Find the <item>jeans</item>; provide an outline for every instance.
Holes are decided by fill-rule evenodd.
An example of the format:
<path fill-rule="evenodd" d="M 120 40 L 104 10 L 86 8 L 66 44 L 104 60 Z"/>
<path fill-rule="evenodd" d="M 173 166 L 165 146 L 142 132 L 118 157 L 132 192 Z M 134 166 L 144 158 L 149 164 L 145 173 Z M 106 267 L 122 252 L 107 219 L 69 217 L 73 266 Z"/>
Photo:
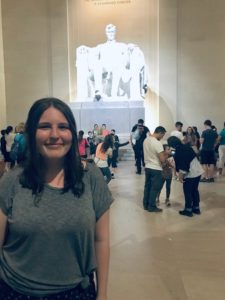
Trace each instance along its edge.
<path fill-rule="evenodd" d="M 109 168 L 110 167 L 101 167 L 100 169 L 107 183 L 108 184 L 111 180 L 112 179 L 111 172 Z"/>
<path fill-rule="evenodd" d="M 149 209 L 156 208 L 156 199 L 158 195 L 160 192 L 162 185 L 162 171 L 148 168 L 145 168 L 145 181 L 144 192 L 143 205 L 145 209 Z"/>
<path fill-rule="evenodd" d="M 144 167 L 144 158 L 143 143 L 142 144 L 136 143 L 138 144 L 134 145 L 133 150 L 134 148 L 135 158 L 137 170 L 138 173 L 141 173 L 141 162 Z"/>
<path fill-rule="evenodd" d="M 185 179 L 183 184 L 183 188 L 185 199 L 185 209 L 191 210 L 193 208 L 199 208 L 200 197 L 199 194 L 198 187 L 201 176 L 197 176 L 199 177 L 191 178 L 187 178 Z"/>

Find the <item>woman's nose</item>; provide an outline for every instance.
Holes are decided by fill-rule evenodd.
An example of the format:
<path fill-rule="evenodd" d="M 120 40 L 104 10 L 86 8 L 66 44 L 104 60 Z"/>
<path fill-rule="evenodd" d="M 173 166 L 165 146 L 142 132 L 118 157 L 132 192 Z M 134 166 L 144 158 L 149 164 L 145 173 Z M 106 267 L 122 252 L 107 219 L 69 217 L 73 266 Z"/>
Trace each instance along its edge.
<path fill-rule="evenodd" d="M 54 126 L 51 128 L 50 135 L 52 138 L 57 138 L 59 136 L 58 129 L 58 128 Z"/>

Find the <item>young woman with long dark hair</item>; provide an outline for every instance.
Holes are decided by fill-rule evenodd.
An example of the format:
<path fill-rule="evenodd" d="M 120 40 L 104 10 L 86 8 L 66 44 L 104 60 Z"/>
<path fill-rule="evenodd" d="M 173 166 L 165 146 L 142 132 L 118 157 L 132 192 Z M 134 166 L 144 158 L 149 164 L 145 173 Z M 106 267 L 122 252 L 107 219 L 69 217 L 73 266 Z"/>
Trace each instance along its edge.
<path fill-rule="evenodd" d="M 25 130 L 26 143 L 27 147 L 26 160 L 23 165 L 5 174 L 0 182 L 0 299 L 47 300 L 65 299 L 70 300 L 79 299 L 88 300 L 92 299 L 107 300 L 107 279 L 109 259 L 109 208 L 112 202 L 112 198 L 107 186 L 100 172 L 94 163 L 82 164 L 78 149 L 76 124 L 71 109 L 62 101 L 55 98 L 45 98 L 37 101 L 33 104 L 29 112 Z M 93 277 L 96 273 L 97 292 Z"/>

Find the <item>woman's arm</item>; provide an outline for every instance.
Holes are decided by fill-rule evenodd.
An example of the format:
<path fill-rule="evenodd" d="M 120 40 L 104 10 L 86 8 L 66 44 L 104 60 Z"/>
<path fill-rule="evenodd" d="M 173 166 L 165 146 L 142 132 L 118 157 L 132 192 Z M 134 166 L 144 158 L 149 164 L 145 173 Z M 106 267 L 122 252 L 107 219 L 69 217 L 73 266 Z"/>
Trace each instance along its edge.
<path fill-rule="evenodd" d="M 110 157 L 112 157 L 113 151 L 114 150 L 110 147 L 109 147 L 106 152 L 106 156 L 107 155 Z"/>
<path fill-rule="evenodd" d="M 0 250 L 2 247 L 4 242 L 6 229 L 7 223 L 7 218 L 3 213 L 1 209 L 0 210 Z"/>
<path fill-rule="evenodd" d="M 95 244 L 97 263 L 97 273 L 96 271 L 97 279 L 97 300 L 106 300 L 107 298 L 107 286 L 108 278 L 109 260 L 109 256 L 110 252 L 109 247 L 109 210 L 107 210 L 100 218 L 97 222 L 96 224 L 95 235 Z"/>

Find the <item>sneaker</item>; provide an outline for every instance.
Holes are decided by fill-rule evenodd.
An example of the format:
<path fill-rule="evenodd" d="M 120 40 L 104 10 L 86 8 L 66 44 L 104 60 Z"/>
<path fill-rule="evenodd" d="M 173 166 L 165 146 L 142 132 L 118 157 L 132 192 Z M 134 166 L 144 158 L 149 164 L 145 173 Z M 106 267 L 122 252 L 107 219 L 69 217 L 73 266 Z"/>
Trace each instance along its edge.
<path fill-rule="evenodd" d="M 192 211 L 189 211 L 184 209 L 184 210 L 179 211 L 179 215 L 180 214 L 184 216 L 192 217 L 193 215 Z"/>
<path fill-rule="evenodd" d="M 111 173 L 111 178 L 114 179 L 115 179 L 114 173 Z"/>
<path fill-rule="evenodd" d="M 160 208 L 156 207 L 152 208 L 149 208 L 148 211 L 151 212 L 156 212 L 156 213 L 164 211 Z"/>
<path fill-rule="evenodd" d="M 209 182 L 207 178 L 203 178 L 199 181 L 202 182 Z"/>
<path fill-rule="evenodd" d="M 192 208 L 192 212 L 195 214 L 200 215 L 201 213 L 200 209 L 198 208 Z"/>
<path fill-rule="evenodd" d="M 166 206 L 171 206 L 170 200 L 168 199 L 166 199 L 165 202 Z"/>
<path fill-rule="evenodd" d="M 206 181 L 209 182 L 215 182 L 214 178 L 210 178 Z"/>
<path fill-rule="evenodd" d="M 136 171 L 136 174 L 141 175 L 141 171 Z"/>

